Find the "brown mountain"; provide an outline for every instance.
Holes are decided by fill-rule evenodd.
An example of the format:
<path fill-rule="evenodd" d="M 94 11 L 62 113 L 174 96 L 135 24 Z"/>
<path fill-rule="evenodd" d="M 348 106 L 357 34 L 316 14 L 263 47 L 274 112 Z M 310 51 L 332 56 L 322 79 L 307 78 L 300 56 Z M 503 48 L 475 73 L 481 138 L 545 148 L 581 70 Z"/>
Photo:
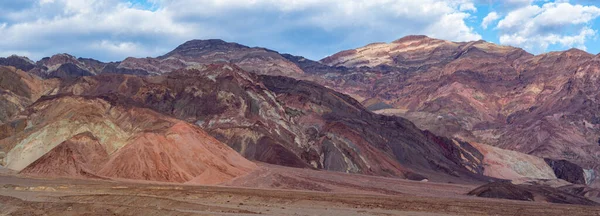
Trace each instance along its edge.
<path fill-rule="evenodd" d="M 196 69 L 181 70 L 159 76 L 145 77 L 122 75 L 104 75 L 80 78 L 64 82 L 58 94 L 126 98 L 127 103 L 146 108 L 196 124 L 221 141 L 226 143 L 249 159 L 286 166 L 305 167 L 345 172 L 408 178 L 420 180 L 426 178 L 441 181 L 452 181 L 481 179 L 481 155 L 467 143 L 460 143 L 422 131 L 405 119 L 374 114 L 365 109 L 360 103 L 347 96 L 315 84 L 284 77 L 258 76 L 231 64 L 212 64 Z"/>
<path fill-rule="evenodd" d="M 562 52 L 555 52 L 534 56 L 518 48 L 501 46 L 482 41 L 459 43 L 439 40 L 421 36 L 409 36 L 388 44 L 384 43 L 374 44 L 353 50 L 343 51 L 320 61 L 332 67 L 344 67 L 347 72 L 325 76 L 335 84 L 330 87 L 355 97 L 371 110 L 382 114 L 403 116 L 413 121 L 420 127 L 445 136 L 460 138 L 464 140 L 484 143 L 541 157 L 569 160 L 589 170 L 587 174 L 590 178 L 596 175 L 592 171 L 598 172 L 600 147 L 598 143 L 600 136 L 597 113 L 598 87 L 596 80 L 600 71 L 599 57 L 574 49 Z"/>
<path fill-rule="evenodd" d="M 523 130 L 524 124 L 539 122 L 540 115 L 529 114 L 549 95 L 540 96 L 540 84 L 526 84 L 540 82 L 560 83 L 552 78 L 522 69 L 523 65 L 538 67 L 532 60 L 539 58 L 517 48 L 500 46 L 482 41 L 458 43 L 411 35 L 391 43 L 379 43 L 333 55 L 319 62 L 262 48 L 254 48 L 218 40 L 194 40 L 185 43 L 165 55 L 155 58 L 128 58 L 121 62 L 106 63 L 62 54 L 40 60 L 29 72 L 45 77 L 60 77 L 62 82 L 56 94 L 114 98 L 198 125 L 210 134 L 233 148 L 248 159 L 289 166 L 314 168 L 347 172 L 420 179 L 427 178 L 438 180 L 453 178 L 480 179 L 477 174 L 500 178 L 563 178 L 580 183 L 582 172 L 587 184 L 593 180 L 593 153 L 586 152 L 590 146 L 575 154 L 584 156 L 581 160 L 557 156 L 561 150 L 553 147 L 567 138 L 561 135 L 540 141 L 554 152 L 537 152 L 526 149 L 536 145 L 518 144 L 529 140 L 503 141 L 535 137 L 539 133 L 534 130 Z M 573 160 L 576 172 L 569 172 L 539 157 Z M 491 144 L 539 156 L 535 157 L 495 148 L 484 144 Z M 278 75 L 315 82 L 300 82 L 284 77 L 260 76 L 255 74 Z M 579 126 L 560 122 L 552 130 Z M 393 115 L 405 117 L 431 132 L 419 130 L 411 122 Z M 556 67 L 548 57 L 544 71 Z M 586 131 L 586 139 L 593 140 L 593 131 Z M 514 134 L 534 133 L 521 137 Z"/>
<path fill-rule="evenodd" d="M 58 86 L 58 80 L 44 80 L 36 76 L 27 73 L 21 70 L 11 66 L 0 66 L 0 123 L 5 123 L 16 116 L 20 112 L 33 103 L 42 96 L 50 93 Z"/>
<path fill-rule="evenodd" d="M 34 68 L 35 66 L 35 62 L 26 57 L 14 55 L 5 58 L 4 57 L 0 57 L 0 65 L 9 66 L 11 66 L 24 71 L 28 71 Z"/>

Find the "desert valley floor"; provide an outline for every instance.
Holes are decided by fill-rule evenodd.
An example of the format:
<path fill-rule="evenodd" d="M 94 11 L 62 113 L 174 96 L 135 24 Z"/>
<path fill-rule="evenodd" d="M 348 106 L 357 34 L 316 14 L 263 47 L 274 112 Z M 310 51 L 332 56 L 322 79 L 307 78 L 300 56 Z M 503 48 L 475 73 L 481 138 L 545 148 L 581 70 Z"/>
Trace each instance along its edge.
<path fill-rule="evenodd" d="M 600 207 L 506 200 L 472 197 L 464 194 L 479 186 L 468 184 L 450 184 L 412 181 L 387 178 L 318 171 L 284 168 L 271 165 L 261 165 L 260 172 L 219 186 L 202 186 L 126 181 L 91 180 L 34 178 L 3 171 L 0 177 L 0 212 L 4 215 L 572 215 L 600 215 Z M 277 181 L 276 186 L 280 189 L 274 189 L 268 180 Z M 314 180 L 312 184 L 303 181 L 301 177 Z M 250 185 L 254 187 L 239 187 Z"/>

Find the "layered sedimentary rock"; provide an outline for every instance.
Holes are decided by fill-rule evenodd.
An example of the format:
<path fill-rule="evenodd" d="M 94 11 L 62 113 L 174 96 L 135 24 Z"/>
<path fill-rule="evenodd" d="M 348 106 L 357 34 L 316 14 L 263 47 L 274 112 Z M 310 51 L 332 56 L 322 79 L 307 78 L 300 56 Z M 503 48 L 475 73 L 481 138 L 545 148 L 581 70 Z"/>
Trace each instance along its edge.
<path fill-rule="evenodd" d="M 218 139 L 228 144 L 249 159 L 293 167 L 309 167 L 308 163 L 301 158 L 301 152 L 308 148 L 302 135 L 297 133 L 297 127 L 288 121 L 285 111 L 275 99 L 272 93 L 256 80 L 256 75 L 242 70 L 237 66 L 229 64 L 219 64 L 193 69 L 186 69 L 160 76 L 146 77 L 123 75 L 107 75 L 91 77 L 84 77 L 64 83 L 59 94 L 68 94 L 125 98 L 134 105 L 150 108 L 158 112 L 181 119 L 199 126 Z"/>
<path fill-rule="evenodd" d="M 600 69 L 600 58 L 580 50 L 573 49 L 562 52 L 553 52 L 534 56 L 518 48 L 496 45 L 482 41 L 459 43 L 439 40 L 421 36 L 409 36 L 390 43 L 373 44 L 357 49 L 341 52 L 320 61 L 331 67 L 330 72 L 322 75 L 327 70 L 320 66 L 303 67 L 308 74 L 314 73 L 328 80 L 331 88 L 349 94 L 377 113 L 402 116 L 414 122 L 421 128 L 430 130 L 439 135 L 458 138 L 471 142 L 479 142 L 544 158 L 569 160 L 586 169 L 598 171 L 598 159 L 600 131 L 595 110 L 598 110 L 597 80 Z"/>
<path fill-rule="evenodd" d="M 420 130 L 405 119 L 373 114 L 352 98 L 315 84 L 284 77 L 258 76 L 231 64 L 214 64 L 190 69 L 181 70 L 160 76 L 146 77 L 123 75 L 105 75 L 90 77 L 83 77 L 63 83 L 59 94 L 114 97 L 121 98 L 131 104 L 148 108 L 196 124 L 249 159 L 275 164 L 298 167 L 308 167 L 343 172 L 402 177 L 418 180 L 433 178 L 442 181 L 446 177 L 454 179 L 483 179 L 480 175 L 479 160 L 469 155 L 477 155 L 476 150 L 471 148 L 472 153 L 460 153 L 466 151 L 455 147 L 452 141 Z"/>
<path fill-rule="evenodd" d="M 198 125 L 248 158 L 275 164 L 379 175 L 403 176 L 422 180 L 423 174 L 407 175 L 418 169 L 456 175 L 466 169 L 470 173 L 481 173 L 494 177 L 513 179 L 524 178 L 566 178 L 579 183 L 581 178 L 566 177 L 540 158 L 570 161 L 583 168 L 586 183 L 593 184 L 598 168 L 599 133 L 597 117 L 597 75 L 600 71 L 597 57 L 576 49 L 534 56 L 518 48 L 491 44 L 484 41 L 464 42 L 459 43 L 434 39 L 423 36 L 409 36 L 390 43 L 378 43 L 333 55 L 318 62 L 294 55 L 281 55 L 274 51 L 215 40 L 195 40 L 187 42 L 165 55 L 155 58 L 128 58 L 120 62 L 105 63 L 62 54 L 40 60 L 29 72 L 44 77 L 60 77 L 62 81 L 60 92 L 42 91 L 48 94 L 99 96 L 114 98 Z M 7 106 L 14 110 L 3 119 L 13 119 L 18 111 L 35 101 L 13 96 Z M 9 125 L 0 126 L 0 135 L 7 136 L 23 129 L 29 122 L 18 118 Z M 315 83 L 296 83 L 279 78 L 259 77 L 255 74 L 278 75 L 311 81 Z M 25 69 L 31 66 L 22 58 L 10 57 L 12 61 L 5 61 Z M 374 115 L 369 110 L 383 115 L 404 117 L 429 132 L 418 130 L 404 119 Z M 394 128 L 410 128 L 397 135 Z M 297 89 L 286 89 L 280 85 L 290 85 Z M 490 144 L 503 149 L 492 148 L 484 144 Z M 331 93 L 330 88 L 344 94 Z M 529 157 L 513 151 L 536 156 Z"/>
<path fill-rule="evenodd" d="M 10 120 L 43 95 L 52 94 L 52 92 L 58 85 L 58 81 L 54 80 L 43 80 L 35 76 L 13 67 L 0 66 L 0 123 L 4 123 Z"/>
<path fill-rule="evenodd" d="M 385 174 L 394 176 L 401 175 L 410 178 L 411 170 L 429 174 L 433 171 L 450 175 L 466 177 L 471 174 L 477 174 L 481 171 L 478 158 L 472 156 L 477 151 L 467 152 L 455 147 L 452 141 L 422 131 L 405 119 L 374 114 L 366 110 L 360 103 L 348 96 L 336 92 L 316 84 L 284 77 L 262 76 L 261 79 L 266 86 L 277 95 L 277 100 L 282 102 L 286 109 L 291 115 L 291 120 L 299 124 L 308 136 L 308 141 L 316 151 L 315 157 L 320 157 L 320 164 L 324 169 L 348 172 L 365 172 L 369 174 Z M 472 172 L 465 172 L 468 166 Z"/>
<path fill-rule="evenodd" d="M 30 126 L 25 130 L 20 131 L 0 141 L 0 151 L 6 152 L 6 156 L 2 161 L 2 165 L 7 168 L 31 175 L 81 177 L 94 177 L 172 182 L 187 182 L 205 184 L 216 184 L 246 174 L 257 166 L 244 158 L 232 149 L 207 134 L 201 129 L 195 126 L 143 108 L 132 107 L 115 98 L 82 97 L 78 96 L 51 96 L 39 100 L 29 108 L 23 115 Z"/>
<path fill-rule="evenodd" d="M 84 177 L 98 177 L 94 174 L 108 161 L 109 156 L 106 150 L 96 137 L 95 138 L 91 132 L 83 132 L 85 133 L 78 134 L 64 141 L 23 169 L 21 173 L 45 176 L 66 176 L 71 177 L 75 176 Z"/>

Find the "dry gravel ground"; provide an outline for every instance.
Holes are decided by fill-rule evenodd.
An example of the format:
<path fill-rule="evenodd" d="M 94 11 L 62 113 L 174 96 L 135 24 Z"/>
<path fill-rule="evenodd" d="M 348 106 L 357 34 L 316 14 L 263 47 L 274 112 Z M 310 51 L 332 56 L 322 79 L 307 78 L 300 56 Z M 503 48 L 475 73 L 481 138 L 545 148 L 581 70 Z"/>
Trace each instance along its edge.
<path fill-rule="evenodd" d="M 13 174 L 0 172 L 0 215 L 155 215 L 570 215 L 600 215 L 600 208 L 596 207 L 513 201 L 478 198 L 461 195 L 464 191 L 474 186 L 447 185 L 446 191 L 441 192 L 441 196 L 434 197 L 432 191 L 447 184 L 395 180 L 400 184 L 391 190 L 407 189 L 407 193 L 392 195 L 361 193 L 324 192 L 272 189 L 256 189 L 225 186 L 194 186 L 171 184 L 159 184 L 135 182 L 123 182 L 96 180 L 54 179 L 45 179 L 17 176 Z M 417 187 L 429 191 L 419 196 Z M 450 191 L 454 191 L 456 195 L 451 195 Z M 329 175 L 326 171 L 322 175 Z M 372 180 L 381 180 L 379 177 Z"/>

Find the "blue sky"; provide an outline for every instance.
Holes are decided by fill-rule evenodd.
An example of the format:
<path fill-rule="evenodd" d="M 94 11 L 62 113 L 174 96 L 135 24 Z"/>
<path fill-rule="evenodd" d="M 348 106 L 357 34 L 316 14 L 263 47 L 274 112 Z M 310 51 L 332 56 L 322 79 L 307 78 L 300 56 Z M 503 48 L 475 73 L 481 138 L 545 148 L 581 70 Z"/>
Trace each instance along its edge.
<path fill-rule="evenodd" d="M 217 38 L 252 46 L 260 46 L 317 60 L 345 49 L 355 48 L 374 42 L 389 42 L 407 35 L 422 34 L 437 38 L 456 41 L 484 40 L 499 44 L 521 47 L 535 54 L 575 47 L 596 54 L 600 52 L 598 37 L 600 25 L 600 2 L 591 0 L 391 0 L 65 0 L 22 0 L 18 1 L 0 1 L 0 57 L 14 54 L 27 56 L 35 60 L 58 53 L 69 53 L 79 57 L 90 57 L 105 61 L 117 61 L 129 56 L 138 57 L 156 56 L 166 53 L 187 40 Z"/>

